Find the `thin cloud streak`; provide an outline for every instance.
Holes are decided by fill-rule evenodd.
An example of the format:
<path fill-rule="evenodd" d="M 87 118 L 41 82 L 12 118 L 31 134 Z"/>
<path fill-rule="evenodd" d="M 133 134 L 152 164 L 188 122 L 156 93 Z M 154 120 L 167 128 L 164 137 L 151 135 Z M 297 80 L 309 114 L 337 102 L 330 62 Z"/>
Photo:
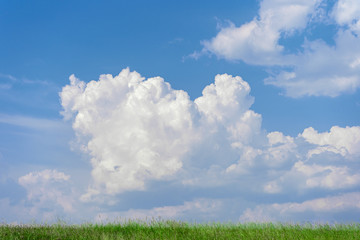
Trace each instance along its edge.
<path fill-rule="evenodd" d="M 0 114 L 0 123 L 23 127 L 31 129 L 40 130 L 46 130 L 63 128 L 64 126 L 64 122 L 60 119 L 53 120 L 49 119 L 41 118 L 30 117 L 28 116 L 14 115 Z"/>

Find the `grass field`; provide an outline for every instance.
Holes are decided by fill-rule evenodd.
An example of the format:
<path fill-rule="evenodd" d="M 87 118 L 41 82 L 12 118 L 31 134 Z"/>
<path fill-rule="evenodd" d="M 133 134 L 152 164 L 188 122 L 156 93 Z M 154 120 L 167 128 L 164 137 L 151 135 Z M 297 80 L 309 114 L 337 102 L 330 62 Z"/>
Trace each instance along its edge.
<path fill-rule="evenodd" d="M 274 224 L 270 223 L 260 224 L 253 223 L 245 224 L 191 224 L 183 222 L 169 221 L 154 221 L 148 222 L 130 221 L 125 223 L 99 224 L 67 225 L 66 224 L 42 225 L 23 225 L 13 226 L 5 224 L 0 225 L 0 239 L 51 239 L 55 240 L 66 239 L 100 239 L 104 240 L 111 239 L 212 239 L 311 239 L 360 239 L 360 224 L 344 225 L 298 225 Z"/>

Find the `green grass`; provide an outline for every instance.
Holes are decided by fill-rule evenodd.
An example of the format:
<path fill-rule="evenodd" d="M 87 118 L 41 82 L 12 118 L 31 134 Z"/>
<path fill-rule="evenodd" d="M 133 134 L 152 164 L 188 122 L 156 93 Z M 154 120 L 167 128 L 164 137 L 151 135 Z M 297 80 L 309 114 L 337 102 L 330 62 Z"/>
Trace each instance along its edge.
<path fill-rule="evenodd" d="M 124 223 L 98 224 L 69 225 L 61 224 L 48 225 L 44 224 L 23 225 L 13 226 L 5 224 L 0 225 L 0 239 L 51 239 L 55 240 L 66 239 L 100 239 L 104 240 L 113 239 L 196 239 L 267 239 L 347 239 L 360 239 L 360 224 L 340 225 L 310 225 L 273 224 L 271 223 L 259 224 L 255 223 L 243 224 L 190 224 L 185 222 L 169 221 L 153 221 L 149 222 L 133 221 L 129 221 Z"/>

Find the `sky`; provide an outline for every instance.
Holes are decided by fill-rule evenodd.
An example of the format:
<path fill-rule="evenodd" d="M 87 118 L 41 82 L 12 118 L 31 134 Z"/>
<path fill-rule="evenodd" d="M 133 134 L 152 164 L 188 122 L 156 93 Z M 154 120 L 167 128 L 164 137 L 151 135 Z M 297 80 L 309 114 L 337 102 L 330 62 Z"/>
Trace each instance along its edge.
<path fill-rule="evenodd" d="M 64 0 L 10 1 L 2 0 L 0 7 L 0 221 L 15 224 L 34 222 L 55 222 L 60 219 L 70 223 L 119 221 L 126 219 L 170 219 L 193 222 L 276 222 L 347 223 L 359 221 L 360 203 L 360 2 L 356 0 L 317 0 L 167 1 L 163 0 L 105 1 L 72 1 Z"/>

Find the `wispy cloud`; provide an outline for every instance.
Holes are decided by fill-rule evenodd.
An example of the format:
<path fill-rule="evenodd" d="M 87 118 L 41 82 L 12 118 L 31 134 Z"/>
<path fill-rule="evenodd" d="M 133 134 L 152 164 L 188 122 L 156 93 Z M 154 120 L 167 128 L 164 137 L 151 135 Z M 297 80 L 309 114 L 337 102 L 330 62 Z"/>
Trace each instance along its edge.
<path fill-rule="evenodd" d="M 32 80 L 25 77 L 23 77 L 19 78 L 9 74 L 6 74 L 0 73 L 0 81 L 7 82 L 3 84 L 0 84 L 0 89 L 2 85 L 5 90 L 5 88 L 9 89 L 15 84 L 29 84 L 46 85 L 50 85 L 50 82 L 43 80 Z"/>
<path fill-rule="evenodd" d="M 13 76 L 8 74 L 4 74 L 0 73 L 0 79 L 5 79 L 10 80 L 14 82 L 17 81 L 17 80 L 18 79 Z"/>
<path fill-rule="evenodd" d="M 0 84 L 0 89 L 7 90 L 12 88 L 12 85 L 10 84 Z"/>
<path fill-rule="evenodd" d="M 173 44 L 177 44 L 182 42 L 185 40 L 182 38 L 179 37 L 175 38 L 169 41 L 168 43 L 172 45 Z"/>
<path fill-rule="evenodd" d="M 50 119 L 38 118 L 26 116 L 17 115 L 13 115 L 1 114 L 0 112 L 0 123 L 23 127 L 32 129 L 41 130 L 57 129 L 62 127 L 64 125 L 63 122 L 59 119 Z"/>

